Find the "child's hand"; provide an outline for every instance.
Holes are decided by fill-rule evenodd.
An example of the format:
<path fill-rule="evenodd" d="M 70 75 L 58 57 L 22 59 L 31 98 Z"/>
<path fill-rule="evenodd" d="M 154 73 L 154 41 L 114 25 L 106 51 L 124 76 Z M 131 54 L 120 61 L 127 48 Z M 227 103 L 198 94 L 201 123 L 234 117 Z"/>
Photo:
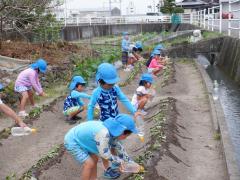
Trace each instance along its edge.
<path fill-rule="evenodd" d="M 139 111 L 137 111 L 137 113 L 136 111 L 134 115 L 135 119 L 139 116 L 143 116 L 143 114 Z"/>
<path fill-rule="evenodd" d="M 21 120 L 18 124 L 19 126 L 23 128 L 28 126 L 23 122 Z"/>

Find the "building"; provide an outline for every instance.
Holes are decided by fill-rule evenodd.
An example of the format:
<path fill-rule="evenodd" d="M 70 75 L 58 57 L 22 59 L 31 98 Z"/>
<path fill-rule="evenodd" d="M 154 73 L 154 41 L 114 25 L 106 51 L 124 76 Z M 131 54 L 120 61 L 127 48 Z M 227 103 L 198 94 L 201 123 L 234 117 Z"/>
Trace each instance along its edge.
<path fill-rule="evenodd" d="M 240 9 L 240 1 L 236 2 L 231 4 L 231 10 L 234 12 L 230 13 L 233 14 L 233 18 L 238 19 L 240 18 L 240 11 L 234 11 L 235 10 Z M 229 0 L 220 0 L 220 2 L 222 5 L 222 12 L 225 13 L 229 13 Z"/>
<path fill-rule="evenodd" d="M 133 1 L 130 1 L 128 6 L 127 7 L 127 15 L 131 15 L 136 14 L 136 8 Z"/>
<path fill-rule="evenodd" d="M 213 3 L 208 2 L 201 0 L 184 0 L 180 2 L 178 2 L 177 1 L 176 6 L 181 7 L 185 8 L 184 9 L 184 13 L 189 13 L 204 9 L 209 7 L 213 6 Z"/>
<path fill-rule="evenodd" d="M 111 10 L 111 15 L 114 16 L 121 16 L 121 10 L 118 8 L 116 7 Z"/>

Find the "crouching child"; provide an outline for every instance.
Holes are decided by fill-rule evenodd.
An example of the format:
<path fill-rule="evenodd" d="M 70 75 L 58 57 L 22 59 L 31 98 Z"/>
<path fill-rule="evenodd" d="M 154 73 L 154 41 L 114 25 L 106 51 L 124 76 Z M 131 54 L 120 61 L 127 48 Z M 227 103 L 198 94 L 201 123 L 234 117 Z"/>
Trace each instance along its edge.
<path fill-rule="evenodd" d="M 101 121 L 89 121 L 82 123 L 77 126 L 73 128 L 65 135 L 64 144 L 68 152 L 83 166 L 81 175 L 81 179 L 88 180 L 97 180 L 97 165 L 99 157 L 100 157 L 115 165 L 119 164 L 120 165 L 123 161 L 127 162 L 131 161 L 130 157 L 127 154 L 123 147 L 119 142 L 119 140 L 124 140 L 132 133 L 138 134 L 134 121 L 132 117 L 126 114 L 120 114 L 113 118 L 109 118 L 103 122 Z M 116 167 L 109 166 L 104 172 L 104 177 L 110 179 L 116 179 L 121 175 L 119 171 Z"/>
<path fill-rule="evenodd" d="M 86 109 L 86 108 L 83 101 L 82 102 L 82 98 L 89 99 L 91 98 L 91 96 L 83 92 L 85 88 L 86 83 L 84 79 L 80 76 L 74 76 L 70 85 L 69 88 L 71 92 L 70 93 L 66 98 L 64 102 L 63 112 L 64 116 L 65 114 L 66 120 L 69 124 L 74 124 L 80 117 L 77 116 L 79 113 Z"/>

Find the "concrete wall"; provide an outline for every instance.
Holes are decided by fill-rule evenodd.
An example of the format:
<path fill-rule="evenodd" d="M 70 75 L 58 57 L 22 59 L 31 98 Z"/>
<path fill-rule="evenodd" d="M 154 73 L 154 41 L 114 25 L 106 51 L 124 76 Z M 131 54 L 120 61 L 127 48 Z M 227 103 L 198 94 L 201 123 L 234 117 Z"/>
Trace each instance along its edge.
<path fill-rule="evenodd" d="M 195 58 L 197 54 L 204 54 L 209 60 L 212 64 L 215 60 L 217 64 L 217 65 L 239 84 L 240 84 L 240 39 L 235 38 L 226 36 L 227 37 L 216 38 L 208 40 L 203 40 L 197 43 L 191 44 L 190 45 L 187 41 L 184 43 L 182 43 L 168 49 L 168 55 L 173 58 L 179 57 L 183 57 Z"/>
<path fill-rule="evenodd" d="M 145 32 L 160 32 L 165 30 L 169 30 L 171 28 L 171 24 L 169 23 L 157 23 L 153 24 L 128 24 L 108 25 L 96 25 L 88 26 L 90 25 L 82 26 L 75 26 L 67 27 L 63 28 L 62 32 L 61 33 L 62 39 L 66 40 L 67 41 L 73 41 L 75 40 L 87 38 L 100 36 L 113 35 L 121 34 L 122 32 L 127 31 L 131 34 L 135 34 Z M 194 29 L 196 28 L 192 25 L 188 24 L 181 24 L 179 28 L 181 30 L 185 30 Z"/>
<path fill-rule="evenodd" d="M 236 81 L 239 83 L 240 83 L 240 39 L 235 38 L 231 37 L 225 37 L 223 41 L 223 45 L 222 45 L 219 58 L 217 62 L 219 67 L 220 67 Z"/>

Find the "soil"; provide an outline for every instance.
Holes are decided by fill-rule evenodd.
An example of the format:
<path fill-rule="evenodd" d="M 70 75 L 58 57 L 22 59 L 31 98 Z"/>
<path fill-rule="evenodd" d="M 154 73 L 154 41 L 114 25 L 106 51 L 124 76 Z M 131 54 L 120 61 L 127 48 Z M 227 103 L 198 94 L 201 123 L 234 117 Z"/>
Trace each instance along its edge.
<path fill-rule="evenodd" d="M 174 66 L 175 68 L 175 75 L 170 83 L 163 88 L 158 88 L 161 82 L 157 79 L 154 80 L 157 85 L 157 96 L 154 101 L 155 103 L 164 98 L 171 97 L 172 101 L 171 107 L 167 112 L 167 119 L 164 131 L 166 135 L 166 142 L 163 143 L 159 152 L 155 152 L 154 156 L 146 165 L 148 170 L 143 179 L 182 180 L 196 180 L 201 179 L 216 180 L 214 179 L 223 180 L 227 179 L 227 175 L 222 153 L 220 149 L 220 141 L 214 140 L 208 101 L 206 95 L 206 90 L 205 90 L 199 73 L 193 63 L 182 63 L 176 62 Z M 81 171 L 81 167 L 67 152 L 61 157 L 61 162 L 54 165 L 43 171 L 39 178 L 40 180 L 69 179 L 74 180 L 79 179 Z M 145 144 L 141 144 L 137 136 L 130 136 L 128 140 L 124 144 L 128 152 L 132 157 L 136 157 L 145 151 L 145 145 L 151 141 L 149 129 L 155 125 L 152 121 L 147 121 L 146 126 L 147 131 Z M 134 82 L 121 89 L 130 97 L 131 97 L 135 89 L 136 89 L 139 78 L 135 78 Z M 101 177 L 103 170 L 101 162 L 98 163 L 98 179 L 104 179 Z M 157 111 L 159 107 L 150 105 L 148 109 L 150 115 Z M 118 179 L 127 179 L 130 177 L 127 174 Z M 126 77 L 127 73 L 123 72 L 120 72 L 121 77 Z M 124 113 L 124 109 L 121 106 L 121 108 Z"/>
<path fill-rule="evenodd" d="M 9 57 L 13 58 L 22 59 L 34 60 L 41 57 L 42 58 L 46 60 L 50 64 L 58 65 L 62 63 L 63 62 L 67 61 L 67 57 L 73 53 L 78 53 L 82 55 L 84 57 L 91 55 L 92 51 L 92 50 L 85 46 L 80 47 L 74 44 L 66 42 L 59 42 L 55 44 L 32 44 L 25 42 L 21 41 L 17 42 L 13 41 L 7 42 L 9 41 L 4 41 L 0 50 L 0 55 Z"/>
<path fill-rule="evenodd" d="M 223 180 L 227 179 L 226 171 L 222 153 L 220 149 L 220 141 L 214 140 L 208 101 L 203 84 L 199 73 L 193 63 L 186 63 L 176 62 L 174 65 L 174 76 L 165 87 L 161 88 L 162 80 L 155 79 L 157 95 L 152 104 L 148 105 L 149 116 L 159 110 L 159 105 L 160 99 L 171 98 L 171 107 L 167 112 L 167 120 L 164 129 L 166 136 L 166 142 L 163 142 L 160 151 L 155 153 L 153 158 L 146 164 L 147 170 L 144 179 L 195 180 L 201 179 L 216 180 L 214 179 Z M 15 174 L 17 179 L 28 170 L 52 148 L 56 145 L 62 144 L 64 136 L 69 129 L 74 126 L 66 123 L 62 114 L 62 108 L 63 100 L 58 100 L 51 108 L 52 111 L 46 110 L 34 121 L 32 121 L 32 126 L 38 129 L 37 134 L 24 137 L 10 137 L 1 140 L 0 155 L 0 179 L 4 179 L 11 174 Z M 87 56 L 92 53 L 87 47 L 78 48 L 75 44 L 59 44 L 53 45 L 47 44 L 43 45 L 30 45 L 26 43 L 18 42 L 4 42 L 0 54 L 6 56 L 23 59 L 28 59 L 32 60 L 38 57 L 43 57 L 51 64 L 60 64 L 65 61 L 67 56 L 73 53 L 81 52 L 82 56 Z M 48 164 L 35 175 L 42 180 L 48 179 L 55 180 L 70 180 L 79 179 L 81 171 L 81 166 L 64 150 L 60 157 L 52 161 Z M 131 135 L 125 143 L 126 149 L 132 157 L 136 157 L 145 151 L 146 145 L 151 142 L 150 135 L 150 128 L 155 125 L 153 121 L 146 121 L 146 143 L 141 143 L 137 136 Z M 132 82 L 122 89 L 130 99 L 138 85 L 139 75 Z M 101 162 L 98 165 L 98 179 L 102 179 L 103 168 Z M 126 79 L 129 73 L 119 71 L 121 79 Z M 128 179 L 129 174 L 122 175 L 120 179 Z M 127 111 L 120 105 L 121 112 Z M 85 114 L 82 114 L 83 120 L 85 120 Z M 0 72 L 1 77 L 6 76 Z M 155 103 L 157 106 L 150 106 Z"/>

